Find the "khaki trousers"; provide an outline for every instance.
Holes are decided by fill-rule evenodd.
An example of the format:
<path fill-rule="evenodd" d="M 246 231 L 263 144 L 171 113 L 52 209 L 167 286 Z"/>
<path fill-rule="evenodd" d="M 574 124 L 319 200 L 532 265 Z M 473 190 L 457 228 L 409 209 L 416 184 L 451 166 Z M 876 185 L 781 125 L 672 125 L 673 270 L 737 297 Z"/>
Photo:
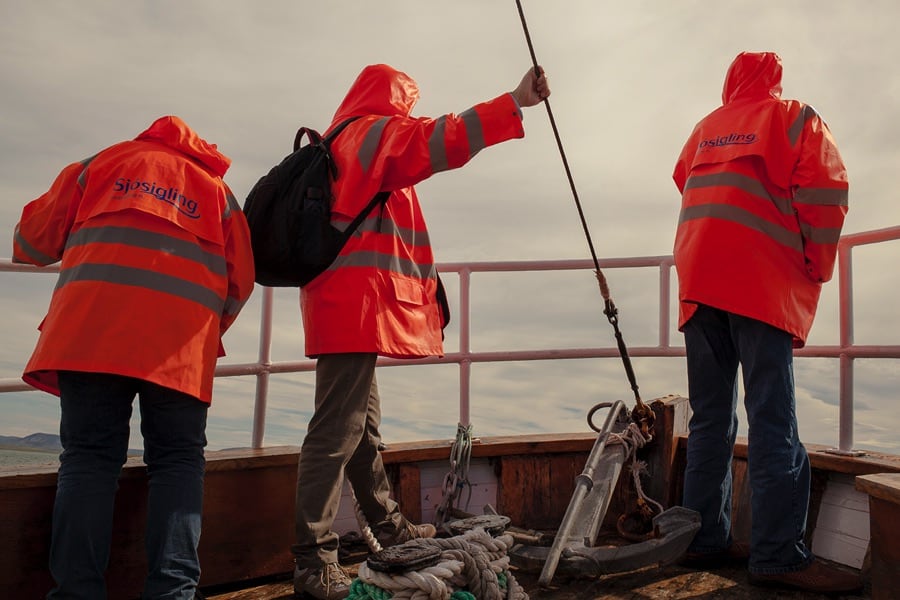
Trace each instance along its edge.
<path fill-rule="evenodd" d="M 315 411 L 309 423 L 307 434 L 301 446 L 298 468 L 295 523 L 296 543 L 291 548 L 300 569 L 337 561 L 339 536 L 331 529 L 339 507 L 344 477 L 348 479 L 360 508 L 368 522 L 372 525 L 389 521 L 397 528 L 403 521 L 397 503 L 391 499 L 391 487 L 379 452 L 381 412 L 375 373 L 376 354 L 372 353 L 324 354 L 318 358 L 316 368 Z"/>

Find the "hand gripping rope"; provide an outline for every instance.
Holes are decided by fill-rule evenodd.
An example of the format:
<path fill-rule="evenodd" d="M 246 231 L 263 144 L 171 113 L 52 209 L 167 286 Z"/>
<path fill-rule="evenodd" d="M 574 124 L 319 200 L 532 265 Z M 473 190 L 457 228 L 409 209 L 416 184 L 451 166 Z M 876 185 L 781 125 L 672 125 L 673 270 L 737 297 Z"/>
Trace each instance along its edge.
<path fill-rule="evenodd" d="M 618 310 L 611 297 L 606 279 L 601 270 L 584 214 L 567 160 L 548 98 L 544 98 L 544 102 L 553 132 L 579 215 L 584 233 L 590 250 L 595 268 L 595 273 L 604 303 L 604 314 L 613 328 L 618 348 L 635 400 L 635 406 L 632 412 L 632 417 L 640 426 L 643 435 L 651 435 L 655 417 L 653 411 L 641 400 L 635 375 L 623 336 L 618 326 Z M 540 71 L 520 0 L 516 0 L 518 10 L 524 33 L 536 74 L 540 75 Z"/>

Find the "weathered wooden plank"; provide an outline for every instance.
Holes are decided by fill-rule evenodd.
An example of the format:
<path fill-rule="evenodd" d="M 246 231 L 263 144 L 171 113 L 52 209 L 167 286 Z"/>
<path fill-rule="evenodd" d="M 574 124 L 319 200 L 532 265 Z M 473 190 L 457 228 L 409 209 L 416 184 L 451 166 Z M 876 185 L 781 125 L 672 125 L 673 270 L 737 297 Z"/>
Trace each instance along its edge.
<path fill-rule="evenodd" d="M 7 489 L 0 493 L 0 563 L 0 598 L 42 598 L 50 589 L 53 583 L 47 567 L 49 554 L 50 522 L 55 494 L 55 474 L 52 487 Z"/>
<path fill-rule="evenodd" d="M 420 468 L 414 464 L 397 464 L 388 470 L 394 474 L 392 480 L 393 496 L 398 503 L 404 516 L 415 523 L 422 522 L 421 477 Z"/>
<path fill-rule="evenodd" d="M 199 550 L 202 568 L 201 585 L 208 585 L 247 580 L 277 573 L 291 572 L 294 560 L 289 548 L 295 541 L 294 530 L 296 463 L 289 463 L 265 468 L 222 470 L 215 469 L 207 472 L 205 486 L 203 528 Z"/>
<path fill-rule="evenodd" d="M 869 495 L 894 504 L 900 505 L 900 473 L 879 473 L 855 477 L 855 488 Z"/>
<path fill-rule="evenodd" d="M 558 527 L 563 513 L 554 513 L 553 496 L 557 491 L 551 484 L 551 461 L 550 457 L 512 456 L 501 458 L 499 466 L 500 478 L 498 486 L 500 496 L 497 508 L 499 513 L 509 517 L 513 526 L 534 529 L 552 529 Z"/>
<path fill-rule="evenodd" d="M 747 460 L 732 460 L 732 514 L 731 533 L 734 540 L 749 543 L 751 523 L 750 490 Z"/>
<path fill-rule="evenodd" d="M 549 454 L 572 452 L 588 452 L 592 446 L 597 434 L 592 432 L 574 433 L 530 434 L 526 436 L 512 436 L 476 437 L 471 444 L 471 457 L 489 457 L 514 455 Z M 382 454 L 384 464 L 437 460 L 449 460 L 452 440 L 432 440 L 415 442 L 389 442 Z"/>
<path fill-rule="evenodd" d="M 647 475 L 642 482 L 644 492 L 651 498 L 668 508 L 677 503 L 681 483 L 676 480 L 678 476 L 673 468 L 678 453 L 678 437 L 687 433 L 689 413 L 689 404 L 686 397 L 672 395 L 655 400 L 649 404 L 655 415 L 655 433 L 653 441 L 644 449 L 638 452 L 638 457 L 647 463 Z"/>
<path fill-rule="evenodd" d="M 894 502 L 884 500 L 876 496 L 869 496 L 871 532 L 871 569 L 869 574 L 871 581 L 873 600 L 896 600 L 898 591 L 900 587 L 900 546 L 897 542 L 900 537 L 900 505 Z"/>
<path fill-rule="evenodd" d="M 804 443 L 813 469 L 853 475 L 861 475 L 885 472 L 896 473 L 900 472 L 900 455 L 891 455 L 874 452 L 869 452 L 862 456 L 851 456 L 830 452 L 831 448 L 823 445 Z M 747 458 L 747 438 L 739 438 L 734 448 L 734 456 L 740 458 Z"/>

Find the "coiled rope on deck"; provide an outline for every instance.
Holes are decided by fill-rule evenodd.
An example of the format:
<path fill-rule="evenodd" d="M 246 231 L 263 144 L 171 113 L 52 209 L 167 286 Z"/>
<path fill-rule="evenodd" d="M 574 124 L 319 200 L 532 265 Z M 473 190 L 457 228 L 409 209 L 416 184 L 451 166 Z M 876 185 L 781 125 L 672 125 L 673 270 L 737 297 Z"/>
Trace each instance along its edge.
<path fill-rule="evenodd" d="M 384 600 L 388 598 L 396 600 L 528 600 L 528 595 L 509 571 L 508 551 L 514 543 L 513 536 L 506 534 L 494 538 L 482 528 L 476 528 L 451 538 L 419 538 L 408 541 L 402 546 L 411 547 L 437 547 L 441 552 L 439 562 L 425 568 L 393 574 L 372 570 L 365 561 L 359 568 L 358 578 L 352 582 L 348 600 Z"/>

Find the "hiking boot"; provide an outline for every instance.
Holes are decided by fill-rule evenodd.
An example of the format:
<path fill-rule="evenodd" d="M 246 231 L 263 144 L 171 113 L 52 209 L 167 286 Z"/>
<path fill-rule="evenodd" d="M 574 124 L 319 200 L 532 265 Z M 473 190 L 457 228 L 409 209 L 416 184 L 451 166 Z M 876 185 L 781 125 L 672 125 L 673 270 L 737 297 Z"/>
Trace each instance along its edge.
<path fill-rule="evenodd" d="M 348 574 L 336 561 L 319 566 L 301 569 L 299 566 L 295 566 L 293 582 L 295 594 L 315 598 L 319 600 L 341 600 L 348 596 L 352 581 Z"/>
<path fill-rule="evenodd" d="M 685 567 L 705 570 L 733 566 L 745 565 L 748 561 L 750 553 L 749 543 L 734 541 L 728 548 L 722 551 L 709 553 L 687 552 L 678 564 Z"/>
<path fill-rule="evenodd" d="M 826 594 L 835 593 L 849 593 L 856 592 L 862 589 L 863 585 L 861 578 L 857 575 L 828 565 L 819 559 L 815 559 L 811 564 L 802 570 L 780 574 L 756 574 L 750 573 L 748 579 L 751 584 L 763 587 L 781 587 Z"/>
<path fill-rule="evenodd" d="M 376 538 L 381 546 L 385 548 L 401 544 L 413 539 L 424 538 L 434 538 L 437 532 L 435 526 L 429 523 L 416 525 L 404 520 L 404 525 L 399 528 L 394 528 L 390 521 L 383 522 L 374 528 Z M 385 528 L 389 528 L 386 532 Z"/>

